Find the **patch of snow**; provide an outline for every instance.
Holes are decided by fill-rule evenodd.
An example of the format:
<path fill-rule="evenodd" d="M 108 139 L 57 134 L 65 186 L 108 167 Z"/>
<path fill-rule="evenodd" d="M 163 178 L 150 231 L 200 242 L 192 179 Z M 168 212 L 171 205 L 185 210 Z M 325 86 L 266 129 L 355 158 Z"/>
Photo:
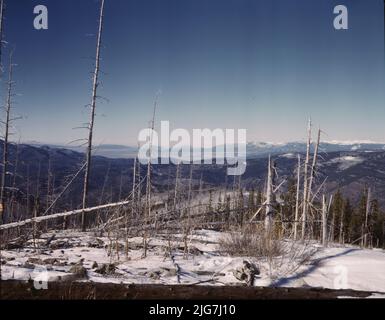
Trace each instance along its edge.
<path fill-rule="evenodd" d="M 292 153 L 287 153 L 285 154 L 280 155 L 280 157 L 291 159 L 298 157 L 294 154 Z"/>
<path fill-rule="evenodd" d="M 350 289 L 364 291 L 381 292 L 385 293 L 385 252 L 382 250 L 374 250 L 355 248 L 327 248 L 319 252 L 308 265 L 300 268 L 296 275 L 280 281 L 285 286 L 299 286 L 295 283 L 300 279 L 308 285 L 312 287 L 320 287 L 334 289 Z"/>
<path fill-rule="evenodd" d="M 148 244 L 147 258 L 143 258 L 142 237 L 133 237 L 128 239 L 129 248 L 127 257 L 124 249 L 125 241 L 108 238 L 104 236 L 97 237 L 92 233 L 68 231 L 57 231 L 53 245 L 65 243 L 59 248 L 41 246 L 53 233 L 42 234 L 42 239 L 36 241 L 37 249 L 30 241 L 25 248 L 12 250 L 2 250 L 2 257 L 6 263 L 2 267 L 2 279 L 10 279 L 27 280 L 34 277 L 37 268 L 47 268 L 48 281 L 57 281 L 69 274 L 69 270 L 73 264 L 81 262 L 88 274 L 88 281 L 110 283 L 202 284 L 208 285 L 241 284 L 233 275 L 233 270 L 240 266 L 246 259 L 260 268 L 261 274 L 255 279 L 254 286 L 307 287 L 320 287 L 334 289 L 348 289 L 375 292 L 371 298 L 385 297 L 385 251 L 381 249 L 372 250 L 351 246 L 332 244 L 328 248 L 324 248 L 314 241 L 305 246 L 317 252 L 304 264 L 292 269 L 292 257 L 277 257 L 272 265 L 265 258 L 251 257 L 232 257 L 223 253 L 217 245 L 226 233 L 209 230 L 195 230 L 188 238 L 189 248 L 198 252 L 191 252 L 186 256 L 183 251 L 183 234 L 173 234 L 171 238 L 166 234 L 151 238 Z M 98 265 L 114 263 L 117 270 L 112 274 L 99 274 L 94 266 L 95 261 Z M 303 245 L 287 240 L 283 243 L 295 252 L 302 250 Z M 39 261 L 46 261 L 56 259 L 58 263 L 39 265 Z M 176 274 L 174 262 L 178 264 L 180 270 L 179 283 Z M 272 278 L 271 268 L 277 268 Z M 28 262 L 35 261 L 31 269 Z"/>
<path fill-rule="evenodd" d="M 366 160 L 358 156 L 342 156 L 344 157 L 339 157 L 331 160 L 327 163 L 332 164 L 336 164 L 340 165 L 338 166 L 339 170 L 345 170 L 359 164 L 364 162 Z"/>
<path fill-rule="evenodd" d="M 370 140 L 335 140 L 332 140 L 328 141 L 324 141 L 324 143 L 340 145 L 352 145 L 369 144 L 381 144 L 381 143 Z"/>

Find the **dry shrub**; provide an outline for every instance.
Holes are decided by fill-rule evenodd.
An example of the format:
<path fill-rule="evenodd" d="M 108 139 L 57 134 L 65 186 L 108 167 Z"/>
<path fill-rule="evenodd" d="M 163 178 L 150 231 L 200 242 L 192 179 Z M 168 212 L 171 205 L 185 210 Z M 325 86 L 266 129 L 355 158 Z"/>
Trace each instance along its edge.
<path fill-rule="evenodd" d="M 280 240 L 277 239 L 273 236 L 269 238 L 266 238 L 264 232 L 258 227 L 247 227 L 240 231 L 230 231 L 230 233 L 221 239 L 220 238 L 219 244 L 220 250 L 232 256 L 264 257 L 270 257 L 279 256 L 283 254 L 283 248 Z"/>
<path fill-rule="evenodd" d="M 280 236 L 279 230 L 275 230 L 270 237 L 266 237 L 262 226 L 249 226 L 239 231 L 235 230 L 231 231 L 219 241 L 219 249 L 223 252 L 232 256 L 258 257 L 260 262 L 265 263 L 265 268 L 270 279 L 275 281 L 296 273 L 299 268 L 308 263 L 317 250 L 309 241 L 294 241 L 289 239 L 285 239 Z"/>

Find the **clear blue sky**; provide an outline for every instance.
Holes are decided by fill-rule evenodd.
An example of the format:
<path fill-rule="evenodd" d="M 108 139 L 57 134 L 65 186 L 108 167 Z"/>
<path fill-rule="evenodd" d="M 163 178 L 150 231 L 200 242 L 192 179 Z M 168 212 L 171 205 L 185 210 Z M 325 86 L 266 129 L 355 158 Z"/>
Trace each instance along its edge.
<path fill-rule="evenodd" d="M 247 128 L 249 141 L 280 141 L 303 140 L 306 129 L 306 120 L 309 116 L 326 131 L 330 140 L 370 139 L 377 141 L 385 141 L 384 123 L 385 113 L 384 21 L 382 0 L 139 0 L 106 0 L 105 25 L 100 95 L 109 99 L 109 103 L 99 102 L 96 123 L 96 143 L 136 144 L 137 132 L 147 126 L 156 92 L 162 90 L 157 120 L 169 120 L 173 128 Z M 64 143 L 85 136 L 85 132 L 71 129 L 88 120 L 88 112 L 82 107 L 90 101 L 92 58 L 94 54 L 99 0 L 8 0 L 5 25 L 5 39 L 8 43 L 7 48 L 15 47 L 14 61 L 18 64 L 15 73 L 17 93 L 15 109 L 26 118 L 16 124 L 23 141 L 37 141 L 49 143 Z M 38 4 L 47 5 L 49 12 L 49 30 L 39 31 L 33 29 L 33 7 Z M 349 10 L 349 30 L 337 31 L 333 27 L 333 7 L 338 4 L 345 4 Z M 6 49 L 3 62 L 7 64 Z"/>

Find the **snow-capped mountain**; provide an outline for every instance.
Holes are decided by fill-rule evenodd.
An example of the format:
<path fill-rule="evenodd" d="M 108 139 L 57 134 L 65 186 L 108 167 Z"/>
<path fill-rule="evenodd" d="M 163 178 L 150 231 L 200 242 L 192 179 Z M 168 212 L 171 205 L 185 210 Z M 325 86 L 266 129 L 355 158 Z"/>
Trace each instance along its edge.
<path fill-rule="evenodd" d="M 272 155 L 301 153 L 306 152 L 306 142 L 297 142 L 277 143 L 273 143 L 258 142 L 254 143 L 248 143 L 247 147 L 247 151 L 248 157 L 264 157 L 269 154 Z M 385 150 L 385 143 L 380 143 L 368 141 L 327 141 L 320 143 L 320 152 L 325 153 L 347 151 L 381 151 Z M 314 145 L 312 145 L 311 150 L 314 150 Z"/>

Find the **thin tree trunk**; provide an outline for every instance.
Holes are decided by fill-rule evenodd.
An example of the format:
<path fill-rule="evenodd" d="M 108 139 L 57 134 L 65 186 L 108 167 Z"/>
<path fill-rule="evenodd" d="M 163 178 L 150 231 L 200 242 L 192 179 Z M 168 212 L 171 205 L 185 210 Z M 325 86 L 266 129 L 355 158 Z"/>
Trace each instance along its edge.
<path fill-rule="evenodd" d="M 297 177 L 296 196 L 295 212 L 294 233 L 294 240 L 297 240 L 298 218 L 299 220 L 299 202 L 300 184 L 300 180 L 301 162 L 300 156 L 298 153 Z"/>
<path fill-rule="evenodd" d="M 185 221 L 184 240 L 184 258 L 187 258 L 188 254 L 188 235 L 191 229 L 191 206 L 192 194 L 191 196 L 192 190 L 192 178 L 193 170 L 193 166 L 191 163 L 190 167 L 189 182 L 188 189 L 187 208 L 186 212 L 187 216 L 186 223 Z"/>
<path fill-rule="evenodd" d="M 309 118 L 308 127 L 308 135 L 306 152 L 306 156 L 304 168 L 304 184 L 303 201 L 302 222 L 302 230 L 301 239 L 303 240 L 305 237 L 306 232 L 307 212 L 308 202 L 307 204 L 308 190 L 308 169 L 310 158 L 310 154 L 311 134 L 311 121 Z"/>
<path fill-rule="evenodd" d="M 201 210 L 201 205 L 202 203 L 201 199 L 202 195 L 203 183 L 203 174 L 202 172 L 200 176 L 199 187 L 198 195 L 199 201 L 199 207 Z"/>
<path fill-rule="evenodd" d="M 134 160 L 133 171 L 133 175 L 132 192 L 132 199 L 131 214 L 131 218 L 134 218 L 135 214 L 136 206 L 135 199 L 136 201 L 136 189 L 135 191 L 136 185 L 136 177 L 137 173 L 136 172 L 137 162 L 137 158 L 136 156 Z M 126 216 L 126 220 L 127 222 L 127 218 Z M 126 227 L 127 229 L 127 224 Z"/>
<path fill-rule="evenodd" d="M 137 173 L 138 177 L 137 182 L 138 180 L 137 201 L 137 209 L 138 207 L 137 217 L 141 217 L 142 213 L 142 199 L 141 201 L 142 196 L 142 192 L 141 177 L 141 168 L 140 163 L 141 162 L 137 161 Z"/>
<path fill-rule="evenodd" d="M 325 195 L 323 195 L 322 200 L 322 244 L 325 248 L 327 245 L 327 206 L 326 199 Z"/>
<path fill-rule="evenodd" d="M 16 147 L 16 155 L 13 173 L 12 191 L 11 198 L 11 207 L 10 211 L 12 215 L 12 217 L 11 222 L 15 222 L 13 220 L 17 215 L 18 209 L 17 211 L 17 207 L 15 211 L 16 203 L 16 198 L 15 194 L 17 186 L 17 176 L 18 172 L 19 154 L 19 148 L 20 142 L 19 142 Z"/>
<path fill-rule="evenodd" d="M 310 203 L 311 199 L 312 189 L 313 179 L 315 175 L 316 167 L 317 163 L 318 151 L 320 142 L 321 130 L 320 128 L 318 131 L 318 133 L 317 140 L 314 153 L 310 176 L 308 190 L 307 203 Z"/>
<path fill-rule="evenodd" d="M 341 216 L 340 219 L 340 225 L 339 236 L 339 240 L 340 244 L 343 244 L 344 242 L 344 231 L 343 233 L 344 225 L 344 208 L 342 208 L 340 216 Z"/>
<path fill-rule="evenodd" d="M 97 39 L 96 49 L 95 66 L 93 77 L 93 84 L 91 102 L 91 110 L 89 127 L 88 144 L 86 152 L 86 165 L 84 178 L 83 191 L 83 195 L 82 206 L 84 210 L 87 206 L 88 201 L 89 183 L 89 179 L 91 167 L 92 147 L 93 143 L 93 134 L 95 118 L 96 108 L 97 90 L 99 83 L 100 58 L 101 50 L 101 46 L 103 27 L 103 22 L 104 6 L 105 0 L 101 0 L 98 34 Z M 81 219 L 81 223 L 82 231 L 86 231 L 85 213 L 83 213 Z"/>
<path fill-rule="evenodd" d="M 148 223 L 148 219 L 150 218 L 151 214 L 151 163 L 152 159 L 153 137 L 153 133 L 155 125 L 155 118 L 158 99 L 158 95 L 157 95 L 154 103 L 153 114 L 150 128 L 152 129 L 151 134 L 149 147 L 150 151 L 149 157 L 147 165 L 146 188 L 146 195 L 145 218 L 145 225 L 149 224 Z M 145 229 L 143 237 L 143 242 L 144 252 L 143 257 L 145 258 L 147 255 L 147 230 Z"/>
<path fill-rule="evenodd" d="M 51 166 L 51 155 L 49 152 L 48 157 L 48 161 L 47 178 L 47 185 L 46 202 L 46 209 L 47 211 L 50 206 L 50 202 L 52 200 L 50 199 L 51 181 L 52 177 Z"/>
<path fill-rule="evenodd" d="M 41 161 L 39 161 L 37 178 L 36 185 L 35 195 L 34 204 L 34 219 L 36 219 L 39 215 L 40 217 L 40 187 L 41 167 Z M 33 225 L 33 236 L 34 246 L 36 246 L 36 243 L 37 227 L 35 222 Z"/>
<path fill-rule="evenodd" d="M 273 180 L 272 176 L 271 159 L 269 155 L 268 162 L 268 174 L 267 178 L 266 195 L 266 204 L 265 225 L 265 231 L 266 235 L 270 235 L 272 230 L 273 218 L 274 211 L 272 203 L 273 199 Z"/>
<path fill-rule="evenodd" d="M 174 193 L 173 208 L 174 214 L 176 214 L 178 207 L 177 209 L 178 204 L 179 194 L 179 182 L 180 168 L 180 164 L 178 163 L 176 167 L 176 173 L 175 182 Z"/>
<path fill-rule="evenodd" d="M 368 231 L 368 218 L 370 209 L 371 193 L 370 188 L 368 188 L 367 193 L 367 198 L 365 214 L 365 222 L 364 229 L 363 234 L 364 232 L 363 243 L 364 247 L 368 246 L 367 245 Z"/>
<path fill-rule="evenodd" d="M 3 145 L 3 164 L 1 180 L 0 201 L 2 213 L 2 221 L 0 221 L 2 223 L 7 220 L 6 214 L 7 214 L 5 190 L 7 187 L 7 179 L 8 161 L 9 153 L 8 155 L 9 139 L 9 134 L 11 118 L 12 99 L 13 81 L 13 67 L 12 58 L 13 54 L 11 51 L 9 59 L 9 69 L 8 84 L 6 105 L 5 109 L 6 115 L 6 119 L 4 123 L 5 127 L 5 131 Z"/>
<path fill-rule="evenodd" d="M 123 171 L 122 169 L 120 173 L 119 188 L 119 192 L 117 201 L 120 201 L 122 196 L 123 182 Z"/>
<path fill-rule="evenodd" d="M 192 196 L 192 182 L 193 170 L 193 166 L 191 163 L 190 170 L 189 178 L 188 195 L 188 211 L 190 212 Z"/>
<path fill-rule="evenodd" d="M 27 216 L 31 208 L 30 207 L 30 164 L 27 164 L 27 171 L 26 188 L 26 195 L 27 199 L 26 200 L 27 212 Z"/>

